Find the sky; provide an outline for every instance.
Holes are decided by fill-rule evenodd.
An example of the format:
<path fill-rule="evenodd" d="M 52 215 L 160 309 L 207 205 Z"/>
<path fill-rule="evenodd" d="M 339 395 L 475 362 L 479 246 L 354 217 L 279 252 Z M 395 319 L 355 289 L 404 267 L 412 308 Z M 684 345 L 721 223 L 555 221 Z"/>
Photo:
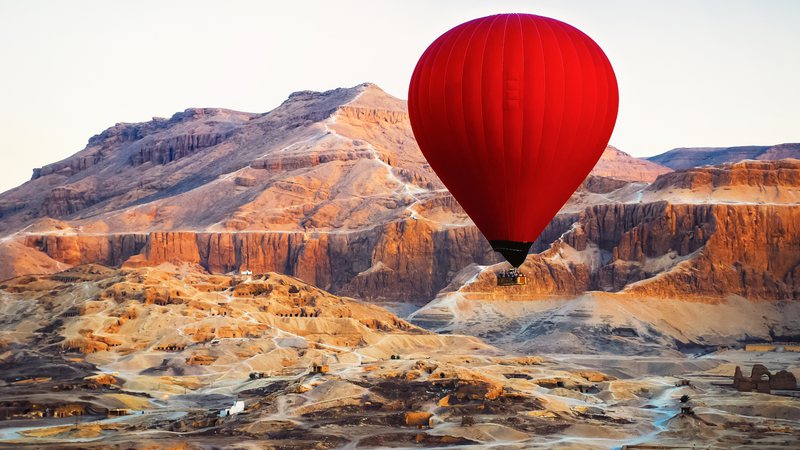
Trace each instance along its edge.
<path fill-rule="evenodd" d="M 410 75 L 420 55 L 430 43 L 447 30 L 469 19 L 504 12 L 527 12 L 556 18 L 582 29 L 604 49 L 615 70 L 620 90 L 620 113 L 610 144 L 636 156 L 649 156 L 682 146 L 767 145 L 800 140 L 800 0 L 655 1 L 637 0 L 544 1 L 396 0 L 346 1 L 78 1 L 0 0 L 0 193 L 29 180 L 32 169 L 67 157 L 85 147 L 88 138 L 119 122 L 139 122 L 170 115 L 190 107 L 219 107 L 263 113 L 279 105 L 292 91 L 325 90 L 371 81 L 398 98 L 406 98 Z"/>

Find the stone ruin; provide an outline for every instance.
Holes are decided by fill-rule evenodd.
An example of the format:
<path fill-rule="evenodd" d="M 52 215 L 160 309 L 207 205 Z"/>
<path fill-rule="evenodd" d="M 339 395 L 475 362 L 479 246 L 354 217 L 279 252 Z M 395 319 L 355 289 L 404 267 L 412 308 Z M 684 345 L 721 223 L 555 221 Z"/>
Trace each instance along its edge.
<path fill-rule="evenodd" d="M 739 392 L 749 392 L 754 391 L 762 393 L 769 393 L 773 390 L 797 390 L 797 382 L 796 378 L 792 373 L 785 370 L 779 371 L 773 375 L 764 365 L 756 364 L 752 368 L 750 377 L 745 377 L 740 367 L 737 366 L 734 374 L 733 385 Z"/>

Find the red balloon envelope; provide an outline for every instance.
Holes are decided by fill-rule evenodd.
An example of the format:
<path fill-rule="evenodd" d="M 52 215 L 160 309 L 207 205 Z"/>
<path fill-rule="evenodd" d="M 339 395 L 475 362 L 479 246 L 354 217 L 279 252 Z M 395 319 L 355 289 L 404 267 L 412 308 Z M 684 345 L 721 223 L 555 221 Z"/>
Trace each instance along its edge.
<path fill-rule="evenodd" d="M 503 14 L 471 20 L 448 31 L 431 44 L 419 60 L 411 79 L 408 104 L 412 128 L 422 151 L 433 169 L 497 251 L 516 267 L 522 264 L 533 242 L 590 172 L 606 147 L 615 123 L 618 109 L 618 89 L 613 69 L 601 48 L 583 32 L 567 24 L 550 18 L 525 14 Z"/>

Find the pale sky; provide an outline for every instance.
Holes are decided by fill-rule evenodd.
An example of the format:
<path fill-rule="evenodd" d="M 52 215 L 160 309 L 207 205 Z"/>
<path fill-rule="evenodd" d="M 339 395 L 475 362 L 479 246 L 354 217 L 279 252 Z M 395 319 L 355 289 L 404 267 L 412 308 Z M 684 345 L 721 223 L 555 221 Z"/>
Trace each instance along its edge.
<path fill-rule="evenodd" d="M 800 142 L 800 0 L 708 1 L 566 1 L 412 1 L 408 0 L 336 1 L 22 1 L 0 0 L 0 193 L 29 179 L 33 168 L 60 160 L 82 149 L 89 138 L 118 122 L 148 121 L 153 116 L 168 117 L 189 107 L 221 107 L 261 113 L 278 106 L 293 90 L 324 90 L 372 81 L 396 97 L 406 98 L 410 75 L 421 53 L 438 35 L 469 19 L 504 12 L 527 12 L 556 18 L 582 29 L 605 50 L 617 74 L 620 92 L 620 115 L 610 143 L 635 156 L 648 156 L 681 146 L 725 146 Z"/>

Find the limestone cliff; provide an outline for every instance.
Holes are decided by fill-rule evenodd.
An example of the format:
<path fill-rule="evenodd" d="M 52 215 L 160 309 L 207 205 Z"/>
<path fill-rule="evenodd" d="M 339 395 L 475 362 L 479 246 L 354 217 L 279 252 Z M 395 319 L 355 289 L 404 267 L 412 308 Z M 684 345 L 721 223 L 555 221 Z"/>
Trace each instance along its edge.
<path fill-rule="evenodd" d="M 570 230 L 543 253 L 529 256 L 522 269 L 529 277 L 529 285 L 510 288 L 496 288 L 494 272 L 500 267 L 485 270 L 472 282 L 461 288 L 463 292 L 489 293 L 491 298 L 556 296 L 567 297 L 590 291 L 618 292 L 646 298 L 723 298 L 732 294 L 752 299 L 773 300 L 800 300 L 800 209 L 795 205 L 767 205 L 675 204 L 657 202 L 642 204 L 605 204 L 587 208 Z"/>

